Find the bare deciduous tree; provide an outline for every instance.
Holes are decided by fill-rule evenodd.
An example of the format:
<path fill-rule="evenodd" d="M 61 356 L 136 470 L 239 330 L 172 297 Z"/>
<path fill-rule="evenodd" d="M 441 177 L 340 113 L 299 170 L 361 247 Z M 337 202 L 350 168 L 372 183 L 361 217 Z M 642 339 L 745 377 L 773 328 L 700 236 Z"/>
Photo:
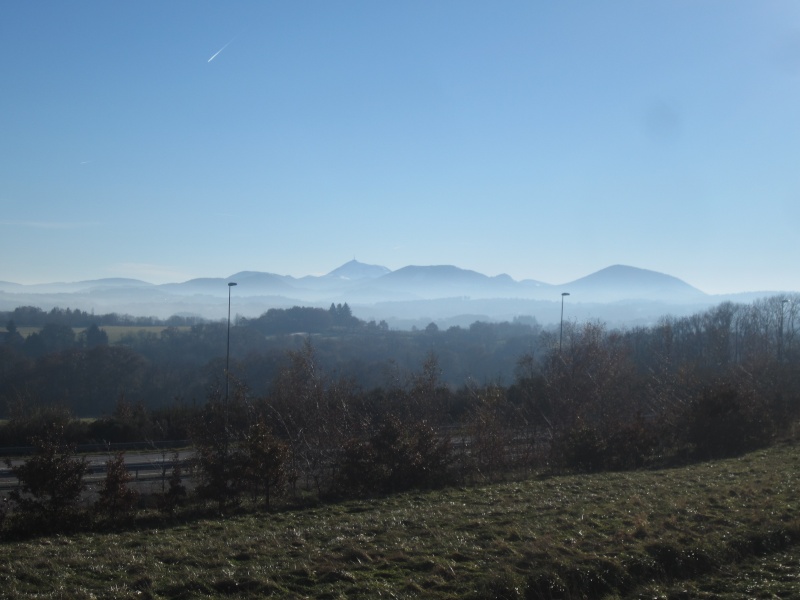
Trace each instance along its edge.
<path fill-rule="evenodd" d="M 140 494 L 128 486 L 133 478 L 126 468 L 123 452 L 118 452 L 106 462 L 106 476 L 99 491 L 99 498 L 95 505 L 98 510 L 106 515 L 113 521 L 132 515 Z"/>

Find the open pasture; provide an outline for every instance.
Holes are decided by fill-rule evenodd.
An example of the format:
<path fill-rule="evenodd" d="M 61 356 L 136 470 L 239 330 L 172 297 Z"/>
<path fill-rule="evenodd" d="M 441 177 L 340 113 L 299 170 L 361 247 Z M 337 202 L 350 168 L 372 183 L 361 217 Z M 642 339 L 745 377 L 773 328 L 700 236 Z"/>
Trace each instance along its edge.
<path fill-rule="evenodd" d="M 168 327 L 164 326 L 103 326 L 99 328 L 107 333 L 111 345 L 119 342 L 124 338 L 131 335 L 148 334 L 159 336 Z M 183 331 L 188 330 L 189 326 L 182 326 L 174 328 Z M 76 329 L 76 335 L 82 330 L 84 329 Z"/>
<path fill-rule="evenodd" d="M 786 445 L 732 459 L 667 470 L 572 476 L 544 476 L 521 482 L 419 493 L 270 512 L 243 512 L 222 517 L 184 518 L 138 517 L 137 524 L 126 530 L 45 537 L 0 543 L 0 587 L 8 598 L 259 598 L 269 596 L 285 598 L 651 598 L 796 598 L 800 559 L 800 448 Z"/>

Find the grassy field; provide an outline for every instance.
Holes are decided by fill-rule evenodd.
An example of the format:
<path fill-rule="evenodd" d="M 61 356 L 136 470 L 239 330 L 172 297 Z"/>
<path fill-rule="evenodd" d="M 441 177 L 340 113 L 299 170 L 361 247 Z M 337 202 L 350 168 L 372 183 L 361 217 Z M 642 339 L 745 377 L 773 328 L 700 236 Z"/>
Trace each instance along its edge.
<path fill-rule="evenodd" d="M 104 326 L 100 328 L 108 335 L 110 345 L 117 343 L 125 336 L 138 334 L 139 332 L 150 333 L 160 336 L 161 332 L 168 328 L 163 326 Z M 185 331 L 191 328 L 182 326 L 175 329 Z M 80 332 L 76 329 L 76 335 Z"/>
<path fill-rule="evenodd" d="M 32 334 L 41 331 L 41 327 L 28 327 L 22 326 L 17 328 L 17 330 L 23 338 L 26 338 Z M 76 334 L 83 329 L 75 330 Z"/>
<path fill-rule="evenodd" d="M 125 531 L 47 537 L 0 544 L 0 588 L 3 598 L 341 598 L 613 598 L 684 599 L 797 598 L 800 592 L 800 448 L 782 446 L 738 458 L 661 471 L 535 478 L 524 482 L 400 495 L 380 500 L 354 501 L 301 509 L 179 521 L 156 521 Z"/>

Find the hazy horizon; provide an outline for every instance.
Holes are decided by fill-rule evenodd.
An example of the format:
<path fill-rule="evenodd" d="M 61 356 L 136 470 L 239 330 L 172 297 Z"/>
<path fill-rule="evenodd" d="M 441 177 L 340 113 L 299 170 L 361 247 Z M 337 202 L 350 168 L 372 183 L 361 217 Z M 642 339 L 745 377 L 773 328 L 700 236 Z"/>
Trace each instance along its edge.
<path fill-rule="evenodd" d="M 255 271 L 297 276 L 326 274 L 352 258 L 394 270 L 410 265 L 452 265 L 486 274 L 561 285 L 617 263 L 668 274 L 710 294 L 800 290 L 800 273 L 792 253 L 800 211 L 800 113 L 800 5 L 790 1 L 677 3 L 673 1 L 557 4 L 514 1 L 502 4 L 449 0 L 389 5 L 358 1 L 335 5 L 316 1 L 281 4 L 250 2 L 200 5 L 189 2 L 112 4 L 91 0 L 77 5 L 16 3 L 6 6 L 0 30 L 9 50 L 0 61 L 4 90 L 0 103 L 5 122 L 0 153 L 0 280 L 23 284 L 80 281 L 116 277 L 163 283 Z"/>
<path fill-rule="evenodd" d="M 242 273 L 253 273 L 275 275 L 282 277 L 291 277 L 298 281 L 308 277 L 316 278 L 328 276 L 341 268 L 354 263 L 364 267 L 383 267 L 385 266 L 362 262 L 355 259 L 351 259 L 324 273 L 308 273 L 301 275 L 294 275 L 265 271 L 256 271 L 248 270 L 222 275 L 204 275 L 184 280 L 179 280 L 155 282 L 140 278 L 122 277 L 109 277 L 68 281 L 44 281 L 25 284 L 20 282 L 2 281 L 27 286 L 68 285 L 89 282 L 120 279 L 124 280 L 128 279 L 156 286 L 189 283 L 196 280 L 229 280 Z M 603 273 L 616 268 L 660 275 L 680 281 L 710 297 L 719 296 L 723 297 L 741 295 L 762 294 L 797 293 L 799 290 L 785 289 L 742 289 L 730 292 L 718 293 L 710 293 L 705 291 L 702 286 L 693 285 L 673 273 L 664 273 L 631 265 L 609 265 L 591 273 L 586 273 L 570 281 L 551 282 L 538 279 L 511 279 L 516 283 L 534 282 L 548 287 L 557 288 L 568 286 L 585 278 Z M 460 271 L 475 272 L 490 278 L 508 274 L 503 272 L 493 275 L 479 272 L 469 268 L 458 265 L 404 265 L 396 269 L 388 269 L 387 274 L 410 267 L 421 268 L 454 267 Z M 225 295 L 227 287 L 220 287 L 220 294 Z M 247 289 L 237 290 L 247 294 Z"/>

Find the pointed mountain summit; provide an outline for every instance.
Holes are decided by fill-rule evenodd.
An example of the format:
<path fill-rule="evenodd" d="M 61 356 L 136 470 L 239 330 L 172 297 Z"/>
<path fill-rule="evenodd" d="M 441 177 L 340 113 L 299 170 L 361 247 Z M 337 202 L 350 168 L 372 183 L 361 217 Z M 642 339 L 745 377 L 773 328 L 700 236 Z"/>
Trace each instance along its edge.
<path fill-rule="evenodd" d="M 328 273 L 325 277 L 348 280 L 352 281 L 366 279 L 374 279 L 390 273 L 390 269 L 382 266 L 365 264 L 354 259 Z"/>

